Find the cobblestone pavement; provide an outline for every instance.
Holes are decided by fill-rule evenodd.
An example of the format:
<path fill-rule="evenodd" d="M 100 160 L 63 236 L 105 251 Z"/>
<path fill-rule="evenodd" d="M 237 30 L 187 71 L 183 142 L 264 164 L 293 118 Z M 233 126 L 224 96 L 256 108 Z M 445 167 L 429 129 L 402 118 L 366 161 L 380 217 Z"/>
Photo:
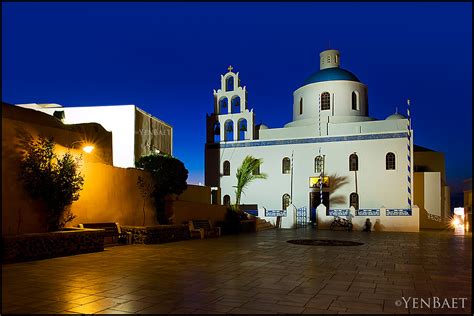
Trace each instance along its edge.
<path fill-rule="evenodd" d="M 425 231 L 418 233 L 374 233 L 317 231 L 309 228 L 297 230 L 270 230 L 257 233 L 200 240 L 193 240 L 157 245 L 134 245 L 109 247 L 103 252 L 14 264 L 2 265 L 2 313 L 104 313 L 108 314 L 135 313 L 144 314 L 185 313 L 252 313 L 326 314 L 331 313 L 471 313 L 471 301 L 472 235 L 456 236 L 451 232 Z M 318 238 L 357 241 L 365 244 L 360 246 L 322 247 L 290 244 L 285 241 L 297 238 Z"/>

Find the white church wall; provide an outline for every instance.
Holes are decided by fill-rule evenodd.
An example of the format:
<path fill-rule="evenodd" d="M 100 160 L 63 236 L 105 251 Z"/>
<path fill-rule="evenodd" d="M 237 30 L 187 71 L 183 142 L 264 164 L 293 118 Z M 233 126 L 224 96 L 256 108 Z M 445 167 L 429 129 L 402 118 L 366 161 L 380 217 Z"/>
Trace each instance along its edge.
<path fill-rule="evenodd" d="M 325 175 L 347 176 L 348 183 L 332 194 L 344 196 L 345 203 L 331 204 L 329 208 L 349 208 L 349 194 L 355 191 L 355 176 L 354 171 L 349 171 L 349 155 L 355 151 L 359 158 L 359 171 L 357 171 L 357 180 L 360 208 L 407 208 L 407 181 L 406 138 L 390 138 L 388 139 L 323 143 L 321 152 L 325 155 Z M 293 152 L 293 203 L 297 208 L 304 207 L 310 209 L 309 195 L 312 190 L 309 186 L 309 176 L 318 176 L 314 171 L 314 159 L 319 153 L 319 144 L 292 144 L 290 145 L 258 146 L 221 149 L 221 173 L 223 161 L 228 160 L 231 164 L 230 176 L 221 177 L 222 196 L 228 194 L 234 202 L 234 187 L 236 183 L 235 173 L 247 154 L 264 160 L 260 171 L 267 174 L 268 178 L 264 180 L 256 180 L 248 186 L 242 198 L 244 204 L 258 203 L 259 207 L 264 207 L 268 210 L 282 210 L 282 195 L 291 193 L 291 174 L 282 174 L 282 159 L 286 157 L 291 158 Z M 385 170 L 385 156 L 387 152 L 393 152 L 396 157 L 396 170 Z"/>
<path fill-rule="evenodd" d="M 306 126 L 286 128 L 278 128 L 266 129 L 260 130 L 259 139 L 264 140 L 290 139 L 296 138 L 313 137 L 319 136 L 317 129 L 313 126 Z"/>
<path fill-rule="evenodd" d="M 372 231 L 389 231 L 412 232 L 419 232 L 419 209 L 415 204 L 412 208 L 412 216 L 387 216 L 386 208 L 380 208 L 380 216 L 354 216 L 354 211 L 351 212 L 352 218 L 353 230 L 358 231 L 363 230 L 367 218 L 369 218 L 372 225 Z M 317 210 L 317 226 L 321 229 L 329 229 L 330 224 L 334 221 L 334 216 L 326 216 L 326 209 L 323 204 Z M 347 218 L 345 215 L 343 218 Z"/>
<path fill-rule="evenodd" d="M 402 131 L 406 131 L 407 127 L 407 119 L 401 119 L 399 120 L 384 120 L 378 121 L 356 122 L 350 122 L 334 124 L 329 123 L 329 127 L 328 129 L 329 135 L 336 135 L 359 134 L 368 134 L 389 132 Z"/>
<path fill-rule="evenodd" d="M 320 93 L 329 92 L 331 96 L 331 106 L 330 110 L 325 110 L 321 111 L 321 116 L 366 116 L 368 112 L 366 100 L 367 96 L 367 87 L 363 84 L 359 82 L 342 80 L 332 80 L 334 81 L 319 82 L 306 85 L 298 89 L 294 92 L 293 113 L 293 119 L 294 121 L 303 119 L 318 118 L 319 100 Z M 352 110 L 352 92 L 356 90 L 359 94 L 359 110 Z M 300 116 L 300 98 L 303 98 L 303 112 Z"/>

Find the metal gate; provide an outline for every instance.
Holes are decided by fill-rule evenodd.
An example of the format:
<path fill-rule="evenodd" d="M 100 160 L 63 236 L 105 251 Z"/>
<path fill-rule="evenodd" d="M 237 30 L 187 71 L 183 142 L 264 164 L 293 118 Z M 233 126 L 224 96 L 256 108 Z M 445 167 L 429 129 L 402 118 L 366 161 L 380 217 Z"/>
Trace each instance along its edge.
<path fill-rule="evenodd" d="M 306 227 L 307 223 L 307 208 L 305 207 L 300 207 L 302 208 L 298 208 L 296 212 L 296 228 L 299 228 Z"/>

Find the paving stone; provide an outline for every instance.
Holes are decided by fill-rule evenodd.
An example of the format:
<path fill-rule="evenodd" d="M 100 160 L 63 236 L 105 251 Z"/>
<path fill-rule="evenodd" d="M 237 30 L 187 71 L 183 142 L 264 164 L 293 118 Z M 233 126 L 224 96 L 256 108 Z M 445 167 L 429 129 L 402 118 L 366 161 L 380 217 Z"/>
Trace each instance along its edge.
<path fill-rule="evenodd" d="M 191 240 L 163 244 L 108 247 L 105 252 L 2 265 L 2 313 L 123 313 L 157 314 L 180 313 L 227 313 L 231 314 L 292 313 L 420 313 L 424 311 L 396 307 L 395 301 L 407 297 L 470 297 L 472 292 L 472 236 L 454 237 L 452 232 L 424 231 L 417 233 L 380 233 L 368 235 L 355 231 L 351 233 L 302 229 L 298 230 L 276 230 L 201 240 Z M 365 245 L 354 247 L 315 247 L 292 245 L 285 241 L 299 238 L 313 239 L 318 238 L 361 241 Z M 435 313 L 471 313 L 470 302 L 466 309 L 431 311 Z"/>

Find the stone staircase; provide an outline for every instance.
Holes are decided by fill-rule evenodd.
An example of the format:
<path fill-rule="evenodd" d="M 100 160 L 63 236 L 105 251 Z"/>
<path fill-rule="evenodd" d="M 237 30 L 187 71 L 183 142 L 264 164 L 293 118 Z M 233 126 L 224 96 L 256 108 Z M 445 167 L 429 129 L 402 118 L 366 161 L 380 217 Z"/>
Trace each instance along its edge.
<path fill-rule="evenodd" d="M 275 226 L 273 225 L 269 222 L 264 219 L 263 219 L 256 217 L 256 229 L 257 231 L 261 231 L 271 229 L 275 229 Z"/>

